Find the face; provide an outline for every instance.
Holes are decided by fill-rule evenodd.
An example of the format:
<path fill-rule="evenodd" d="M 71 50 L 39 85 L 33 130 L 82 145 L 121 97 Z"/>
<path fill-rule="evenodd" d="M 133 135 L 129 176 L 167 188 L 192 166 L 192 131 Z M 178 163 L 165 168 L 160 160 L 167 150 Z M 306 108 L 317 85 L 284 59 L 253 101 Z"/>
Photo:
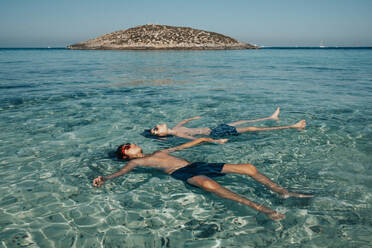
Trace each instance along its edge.
<path fill-rule="evenodd" d="M 142 153 L 142 148 L 135 144 L 128 144 L 126 145 L 125 146 L 125 155 L 129 157 L 130 158 L 136 157 L 137 156 Z"/>
<path fill-rule="evenodd" d="M 160 124 L 158 125 L 150 130 L 150 131 L 152 135 L 161 136 L 167 136 L 168 134 L 168 129 L 166 125 L 167 124 Z"/>

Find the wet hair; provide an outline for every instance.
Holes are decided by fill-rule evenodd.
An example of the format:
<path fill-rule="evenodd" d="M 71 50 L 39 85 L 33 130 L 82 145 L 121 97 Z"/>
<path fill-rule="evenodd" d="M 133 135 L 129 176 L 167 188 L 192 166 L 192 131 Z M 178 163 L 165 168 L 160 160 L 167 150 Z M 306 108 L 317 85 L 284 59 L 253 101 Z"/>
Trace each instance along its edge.
<path fill-rule="evenodd" d="M 171 137 L 174 135 L 159 136 L 151 134 L 151 129 L 145 129 L 143 133 L 141 133 L 141 135 L 147 138 L 158 139 L 160 139 L 166 137 Z"/>
<path fill-rule="evenodd" d="M 128 160 L 129 158 L 129 157 L 123 154 L 123 146 L 127 145 L 125 144 L 121 144 L 123 145 L 119 145 L 115 153 L 116 157 L 119 159 L 124 160 Z"/>

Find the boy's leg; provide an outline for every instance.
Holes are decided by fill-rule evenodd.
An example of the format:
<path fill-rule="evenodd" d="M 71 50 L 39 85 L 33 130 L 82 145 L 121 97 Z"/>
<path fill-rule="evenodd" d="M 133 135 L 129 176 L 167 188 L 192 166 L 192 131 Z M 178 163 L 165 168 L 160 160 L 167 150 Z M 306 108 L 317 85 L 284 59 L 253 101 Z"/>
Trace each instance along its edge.
<path fill-rule="evenodd" d="M 292 128 L 302 129 L 306 127 L 306 121 L 304 120 L 302 120 L 297 123 L 292 125 L 285 126 L 267 127 L 246 127 L 236 128 L 236 129 L 238 133 L 242 133 L 252 131 L 261 131 L 272 130 L 276 130 Z"/>
<path fill-rule="evenodd" d="M 247 175 L 266 186 L 271 190 L 282 195 L 282 197 L 287 198 L 292 196 L 302 198 L 313 197 L 313 195 L 307 195 L 294 192 L 290 192 L 286 189 L 273 182 L 268 178 L 262 174 L 260 174 L 254 165 L 250 164 L 225 164 L 221 172 L 224 173 L 231 173 Z"/>
<path fill-rule="evenodd" d="M 258 211 L 265 213 L 269 217 L 274 220 L 280 220 L 285 218 L 285 216 L 260 204 L 251 201 L 244 197 L 234 193 L 220 185 L 216 182 L 208 177 L 200 175 L 202 176 L 195 176 L 187 180 L 188 183 L 201 188 L 209 192 L 211 192 L 223 198 L 229 199 L 246 205 Z"/>
<path fill-rule="evenodd" d="M 231 123 L 228 123 L 228 125 L 232 126 L 236 126 L 247 123 L 251 123 L 265 120 L 279 120 L 280 107 L 278 107 L 274 113 L 270 116 L 268 117 L 262 118 L 251 120 L 244 120 Z"/>

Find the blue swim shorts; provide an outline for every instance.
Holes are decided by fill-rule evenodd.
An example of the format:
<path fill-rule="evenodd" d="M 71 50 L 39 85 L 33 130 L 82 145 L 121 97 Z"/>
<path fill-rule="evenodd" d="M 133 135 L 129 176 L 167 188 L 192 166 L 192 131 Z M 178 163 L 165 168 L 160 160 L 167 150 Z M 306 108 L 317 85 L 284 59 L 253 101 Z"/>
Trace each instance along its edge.
<path fill-rule="evenodd" d="M 176 179 L 181 180 L 187 182 L 188 179 L 193 177 L 196 176 L 203 175 L 209 177 L 215 177 L 224 176 L 225 174 L 220 172 L 223 170 L 224 163 L 213 163 L 195 162 L 179 169 L 174 172 L 170 175 Z"/>
<path fill-rule="evenodd" d="M 237 131 L 237 129 L 235 127 L 227 125 L 228 124 L 221 124 L 216 127 L 211 129 L 211 133 L 210 134 L 211 137 L 216 138 L 222 137 L 235 135 L 235 136 L 239 134 Z"/>

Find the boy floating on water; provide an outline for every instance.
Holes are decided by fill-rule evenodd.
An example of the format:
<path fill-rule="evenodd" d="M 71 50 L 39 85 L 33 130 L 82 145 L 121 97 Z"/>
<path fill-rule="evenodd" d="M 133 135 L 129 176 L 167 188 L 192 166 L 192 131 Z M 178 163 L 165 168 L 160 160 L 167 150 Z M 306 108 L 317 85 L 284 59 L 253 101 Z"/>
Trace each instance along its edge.
<path fill-rule="evenodd" d="M 156 151 L 151 154 L 144 154 L 140 146 L 133 144 L 129 144 L 122 145 L 117 148 L 116 155 L 119 159 L 129 160 L 129 162 L 119 171 L 107 176 L 99 176 L 93 180 L 93 186 L 100 186 L 107 180 L 126 174 L 134 168 L 140 166 L 155 168 L 163 171 L 176 179 L 184 181 L 191 185 L 196 186 L 206 191 L 211 192 L 223 198 L 229 199 L 246 205 L 265 214 L 273 220 L 280 220 L 285 218 L 285 216 L 260 204 L 256 203 L 225 188 L 210 178 L 226 175 L 224 174 L 233 173 L 247 175 L 266 186 L 271 190 L 282 195 L 283 198 L 292 197 L 297 197 L 301 198 L 310 197 L 314 195 L 306 195 L 288 191 L 270 180 L 265 176 L 259 173 L 255 166 L 251 164 L 235 164 L 213 163 L 197 162 L 191 163 L 183 159 L 168 154 L 169 153 L 192 147 L 204 142 L 223 143 L 227 142 L 227 139 L 216 140 L 206 137 L 202 137 L 175 147 Z"/>
<path fill-rule="evenodd" d="M 286 129 L 291 128 L 302 129 L 306 127 L 306 121 L 302 120 L 295 124 L 286 126 L 264 127 L 255 127 L 251 126 L 245 127 L 240 127 L 236 128 L 236 126 L 241 125 L 245 123 L 249 123 L 261 121 L 266 120 L 277 120 L 280 112 L 279 106 L 274 113 L 269 117 L 252 120 L 247 120 L 239 121 L 227 124 L 221 124 L 215 128 L 189 128 L 182 126 L 192 120 L 199 119 L 200 117 L 195 117 L 184 120 L 180 122 L 173 128 L 168 128 L 166 124 L 160 124 L 153 128 L 147 131 L 151 133 L 151 135 L 162 137 L 170 135 L 178 136 L 179 137 L 192 140 L 196 139 L 195 135 L 206 135 L 215 138 L 225 137 L 231 135 L 237 135 L 241 133 L 252 131 L 258 131 L 273 130 Z"/>

